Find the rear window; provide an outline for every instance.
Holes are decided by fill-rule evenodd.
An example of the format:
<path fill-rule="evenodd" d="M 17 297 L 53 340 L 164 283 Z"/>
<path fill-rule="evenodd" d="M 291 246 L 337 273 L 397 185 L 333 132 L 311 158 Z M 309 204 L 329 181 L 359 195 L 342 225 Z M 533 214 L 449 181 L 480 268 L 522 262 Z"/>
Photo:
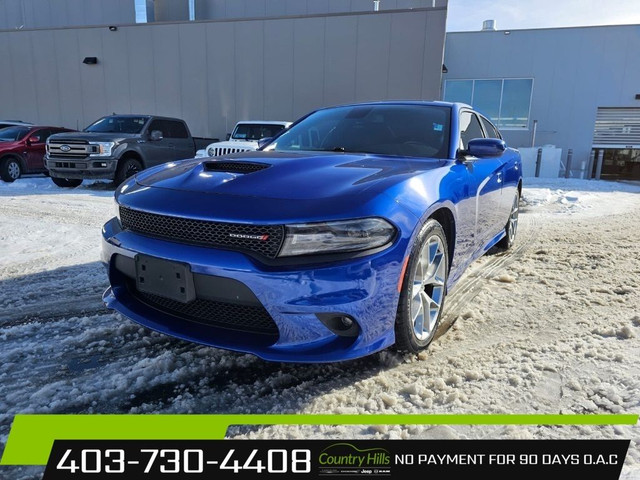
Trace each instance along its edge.
<path fill-rule="evenodd" d="M 231 138 L 238 140 L 260 140 L 260 139 L 273 137 L 285 128 L 283 125 L 266 124 L 240 124 L 236 126 Z"/>

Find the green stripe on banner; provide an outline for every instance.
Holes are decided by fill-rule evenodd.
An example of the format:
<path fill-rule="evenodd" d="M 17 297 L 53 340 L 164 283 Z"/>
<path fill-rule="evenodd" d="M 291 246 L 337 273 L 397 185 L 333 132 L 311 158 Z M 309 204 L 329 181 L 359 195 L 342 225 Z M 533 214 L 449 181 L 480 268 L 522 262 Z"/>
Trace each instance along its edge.
<path fill-rule="evenodd" d="M 0 465 L 45 465 L 55 439 L 100 440 L 144 440 L 223 439 L 229 426 L 234 425 L 414 425 L 459 424 L 476 425 L 636 425 L 639 415 L 600 415 L 596 414 L 578 415 L 545 415 L 541 414 L 523 415 L 403 415 L 399 414 L 379 415 L 199 415 L 125 415 L 16 415 L 14 419 Z"/>

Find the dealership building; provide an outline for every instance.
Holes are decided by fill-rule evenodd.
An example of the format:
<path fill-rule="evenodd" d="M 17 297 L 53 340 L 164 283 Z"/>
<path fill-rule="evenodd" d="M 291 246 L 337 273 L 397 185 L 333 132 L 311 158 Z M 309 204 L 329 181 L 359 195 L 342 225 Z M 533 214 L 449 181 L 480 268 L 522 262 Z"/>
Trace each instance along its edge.
<path fill-rule="evenodd" d="M 176 116 L 186 120 L 195 136 L 223 137 L 239 119 L 293 120 L 313 109 L 341 103 L 394 99 L 439 99 L 467 102 L 489 116 L 500 128 L 508 144 L 518 148 L 554 145 L 561 153 L 557 174 L 568 177 L 640 180 L 640 62 L 635 61 L 640 50 L 640 25 L 497 31 L 491 21 L 474 32 L 445 33 L 447 0 L 4 0 L 0 2 L 0 63 L 5 67 L 0 78 L 0 117 L 81 129 L 100 116 L 117 112 Z"/>

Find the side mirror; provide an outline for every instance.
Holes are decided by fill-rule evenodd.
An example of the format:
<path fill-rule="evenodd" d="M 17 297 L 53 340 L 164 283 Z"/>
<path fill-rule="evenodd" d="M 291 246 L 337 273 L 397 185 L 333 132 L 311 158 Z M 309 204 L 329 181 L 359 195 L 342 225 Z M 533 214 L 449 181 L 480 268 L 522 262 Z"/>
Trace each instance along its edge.
<path fill-rule="evenodd" d="M 152 141 L 159 141 L 163 139 L 163 135 L 161 131 L 159 130 L 153 130 L 152 132 L 151 130 L 150 139 Z"/>
<path fill-rule="evenodd" d="M 483 158 L 498 157 L 503 154 L 507 147 L 506 143 L 503 140 L 494 138 L 477 138 L 469 141 L 468 144 L 466 154 L 476 157 Z"/>
<path fill-rule="evenodd" d="M 40 136 L 32 136 L 27 140 L 27 144 L 30 145 L 38 143 L 40 143 Z"/>
<path fill-rule="evenodd" d="M 267 145 L 273 140 L 273 137 L 266 137 L 258 140 L 258 150 L 260 150 Z"/>
<path fill-rule="evenodd" d="M 226 140 L 228 141 L 231 137 L 231 133 L 227 133 L 226 136 Z"/>

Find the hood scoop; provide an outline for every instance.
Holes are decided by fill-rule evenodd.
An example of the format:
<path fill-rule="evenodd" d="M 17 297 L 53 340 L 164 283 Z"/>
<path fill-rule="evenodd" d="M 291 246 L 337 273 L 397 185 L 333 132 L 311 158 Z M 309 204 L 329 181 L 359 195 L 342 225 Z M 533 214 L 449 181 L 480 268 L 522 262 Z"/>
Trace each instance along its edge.
<path fill-rule="evenodd" d="M 261 163 L 239 162 L 217 161 L 207 161 L 203 166 L 205 171 L 212 171 L 230 173 L 246 174 L 256 172 L 270 167 L 272 165 Z"/>

